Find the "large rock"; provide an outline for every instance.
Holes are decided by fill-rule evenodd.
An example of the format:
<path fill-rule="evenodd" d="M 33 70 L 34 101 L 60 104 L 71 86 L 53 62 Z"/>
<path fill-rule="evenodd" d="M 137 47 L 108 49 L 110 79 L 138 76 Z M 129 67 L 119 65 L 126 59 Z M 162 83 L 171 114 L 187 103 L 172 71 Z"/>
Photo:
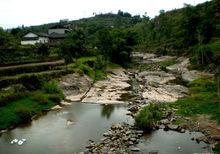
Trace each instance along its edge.
<path fill-rule="evenodd" d="M 188 69 L 187 68 L 190 64 L 189 58 L 187 58 L 181 57 L 177 59 L 178 63 L 170 66 L 166 67 L 167 70 L 173 73 L 182 74 L 182 73 L 187 71 Z"/>
<path fill-rule="evenodd" d="M 183 72 L 182 76 L 181 74 L 183 81 L 188 82 L 190 82 L 195 80 L 201 77 L 201 73 L 200 72 L 195 70 L 193 70 L 189 71 Z"/>
<path fill-rule="evenodd" d="M 163 71 L 145 71 L 140 73 L 139 72 L 139 77 L 143 78 L 146 83 L 152 83 L 152 82 L 160 84 L 164 84 L 172 80 L 176 79 L 174 75 L 172 74 L 167 73 Z"/>
<path fill-rule="evenodd" d="M 134 52 L 132 53 L 132 57 L 134 60 L 138 60 L 140 63 L 140 60 L 146 60 L 151 58 L 155 58 L 157 56 L 155 54 L 145 53 L 138 52 Z"/>
<path fill-rule="evenodd" d="M 78 102 L 82 100 L 82 99 L 86 93 L 81 93 L 79 94 L 66 96 L 65 100 L 74 102 Z"/>
<path fill-rule="evenodd" d="M 82 75 L 75 73 L 73 74 L 69 74 L 64 76 L 60 79 L 59 86 L 63 91 L 65 96 L 67 97 L 68 96 L 73 96 L 78 95 L 85 92 L 89 90 L 92 84 L 92 79 L 91 79 L 85 75 L 82 76 Z"/>
<path fill-rule="evenodd" d="M 124 101 L 121 96 L 128 93 L 128 89 L 132 86 L 127 82 L 131 79 L 129 79 L 127 74 L 125 74 L 125 70 L 123 69 L 115 69 L 108 72 L 112 73 L 108 75 L 106 80 L 99 81 L 94 84 L 93 86 L 85 96 L 82 101 L 82 102 L 89 103 L 108 104 L 115 104 L 124 103 Z"/>
<path fill-rule="evenodd" d="M 160 102 L 173 102 L 177 101 L 177 99 L 187 96 L 188 91 L 186 87 L 179 85 L 161 85 L 158 87 L 149 87 L 142 93 L 142 97 L 151 101 Z"/>
<path fill-rule="evenodd" d="M 137 152 L 140 151 L 140 148 L 136 147 L 132 147 L 134 148 L 131 148 L 131 151 Z"/>
<path fill-rule="evenodd" d="M 51 110 L 58 110 L 63 108 L 59 105 L 57 105 L 53 107 L 52 106 Z"/>
<path fill-rule="evenodd" d="M 162 56 L 155 58 L 151 59 L 152 62 L 155 63 L 166 61 L 172 60 L 176 58 L 177 57 L 169 56 Z"/>

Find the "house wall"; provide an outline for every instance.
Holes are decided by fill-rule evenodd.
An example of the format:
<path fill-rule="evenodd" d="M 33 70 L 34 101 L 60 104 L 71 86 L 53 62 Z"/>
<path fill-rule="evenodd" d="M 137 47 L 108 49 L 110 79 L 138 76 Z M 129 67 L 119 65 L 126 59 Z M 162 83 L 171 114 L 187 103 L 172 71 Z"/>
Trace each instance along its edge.
<path fill-rule="evenodd" d="M 34 45 L 38 43 L 48 43 L 49 42 L 49 38 L 45 37 L 39 37 L 39 39 L 37 40 L 31 40 L 21 41 L 21 45 Z"/>
<path fill-rule="evenodd" d="M 68 29 L 63 28 L 65 29 L 49 29 L 48 32 L 49 35 L 53 33 L 61 34 L 65 34 L 65 31 Z"/>
<path fill-rule="evenodd" d="M 21 45 L 34 45 L 39 42 L 37 41 L 39 40 L 28 40 L 26 41 L 21 41 Z"/>
<path fill-rule="evenodd" d="M 48 43 L 49 42 L 49 38 L 45 37 L 39 37 L 38 43 Z"/>

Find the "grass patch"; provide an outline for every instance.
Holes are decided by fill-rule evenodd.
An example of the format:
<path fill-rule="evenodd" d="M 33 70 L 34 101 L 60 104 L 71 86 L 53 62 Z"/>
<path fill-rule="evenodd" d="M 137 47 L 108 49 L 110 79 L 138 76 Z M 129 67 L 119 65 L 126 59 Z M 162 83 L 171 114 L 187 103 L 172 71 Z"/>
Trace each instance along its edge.
<path fill-rule="evenodd" d="M 0 90 L 0 107 L 3 106 L 4 106 L 9 102 L 19 99 L 27 95 L 28 93 L 26 89 L 23 85 L 19 84 L 15 85 L 13 85 L 7 88 L 3 89 Z"/>
<path fill-rule="evenodd" d="M 5 129 L 11 126 L 14 126 L 25 122 L 31 117 L 38 113 L 42 112 L 44 110 L 49 109 L 55 105 L 56 104 L 51 101 L 48 101 L 48 103 L 44 104 L 38 102 L 34 100 L 30 97 L 26 97 L 19 100 L 9 103 L 7 106 L 3 107 L 0 108 L 0 129 Z"/>
<path fill-rule="evenodd" d="M 95 75 L 95 81 L 103 80 L 106 79 L 107 75 L 105 71 L 101 70 L 96 70 Z"/>
<path fill-rule="evenodd" d="M 173 65 L 177 63 L 177 61 L 173 59 L 164 61 L 158 63 L 161 67 L 165 67 Z"/>
<path fill-rule="evenodd" d="M 45 110 L 47 110 L 51 108 L 55 105 L 59 103 L 64 97 L 63 93 L 59 90 L 57 85 L 56 82 L 52 81 L 45 84 L 44 84 L 42 89 L 35 91 L 29 92 L 29 95 L 26 96 L 15 101 L 9 102 L 3 107 L 0 107 L 0 129 L 5 129 L 11 126 L 15 126 L 30 121 L 33 116 Z"/>
<path fill-rule="evenodd" d="M 78 66 L 76 67 L 83 72 L 85 74 L 94 79 L 95 75 L 95 71 L 89 66 L 86 64 L 81 64 Z"/>
<path fill-rule="evenodd" d="M 145 107 L 141 109 L 135 118 L 135 122 L 136 126 L 137 126 L 142 129 L 145 130 L 151 130 L 153 126 L 157 121 L 161 119 L 162 115 L 162 112 L 160 108 L 160 105 L 155 104 L 151 103 L 149 106 L 145 106 Z"/>
<path fill-rule="evenodd" d="M 52 94 L 55 93 L 62 93 L 60 89 L 59 89 L 57 85 L 58 85 L 57 81 L 54 80 L 49 82 L 44 83 L 43 88 L 42 86 L 42 90 L 46 93 Z"/>
<path fill-rule="evenodd" d="M 109 62 L 107 65 L 107 69 L 116 69 L 122 67 L 120 65 L 113 63 Z"/>
<path fill-rule="evenodd" d="M 170 104 L 170 106 L 180 109 L 176 112 L 179 114 L 186 116 L 192 116 L 200 114 L 206 114 L 211 116 L 212 118 L 220 123 L 220 100 L 217 93 L 217 83 L 214 81 L 215 80 L 202 78 L 194 81 L 188 84 L 190 92 L 190 96 L 186 98 L 182 99 L 179 100 L 174 103 Z"/>

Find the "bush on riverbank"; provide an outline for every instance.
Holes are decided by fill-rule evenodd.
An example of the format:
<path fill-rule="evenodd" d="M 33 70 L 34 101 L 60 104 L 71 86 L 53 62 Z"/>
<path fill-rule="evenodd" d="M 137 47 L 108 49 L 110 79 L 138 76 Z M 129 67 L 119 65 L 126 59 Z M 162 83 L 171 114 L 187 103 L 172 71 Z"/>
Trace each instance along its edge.
<path fill-rule="evenodd" d="M 17 108 L 15 111 L 15 113 L 18 117 L 19 120 L 18 123 L 22 123 L 29 122 L 30 121 L 32 116 L 31 113 L 30 109 L 29 109 L 26 107 L 20 107 L 22 108 Z"/>
<path fill-rule="evenodd" d="M 29 92 L 27 96 L 21 98 L 15 101 L 8 102 L 4 107 L 0 107 L 0 129 L 5 129 L 11 126 L 14 126 L 29 121 L 33 116 L 51 108 L 55 105 L 59 103 L 64 97 L 64 96 L 61 90 L 60 91 L 56 83 L 57 82 L 49 82 L 45 84 L 44 84 L 42 89 L 40 89 L 36 91 Z"/>
<path fill-rule="evenodd" d="M 8 88 L 4 89 L 1 89 L 0 92 L 0 107 L 7 105 L 8 103 L 13 101 L 16 100 L 17 100 L 27 95 L 28 92 L 24 86 L 20 84 L 15 84 L 17 85 L 13 85 Z"/>
<path fill-rule="evenodd" d="M 135 118 L 135 122 L 136 126 L 137 126 L 142 129 L 145 130 L 151 130 L 156 122 L 161 119 L 162 113 L 160 109 L 160 106 L 156 104 L 151 103 L 149 106 L 145 106 L 145 107 L 141 109 Z"/>

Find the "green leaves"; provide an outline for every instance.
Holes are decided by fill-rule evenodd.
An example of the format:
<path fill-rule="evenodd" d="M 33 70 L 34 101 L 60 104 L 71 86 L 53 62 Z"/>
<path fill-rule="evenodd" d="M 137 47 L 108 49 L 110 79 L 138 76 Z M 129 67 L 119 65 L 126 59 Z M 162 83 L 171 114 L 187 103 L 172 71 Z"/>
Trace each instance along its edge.
<path fill-rule="evenodd" d="M 104 29 L 100 31 L 99 32 L 97 36 L 98 44 L 99 45 L 97 45 L 100 52 L 104 57 L 112 62 L 122 65 L 126 65 L 129 61 L 130 63 L 130 56 L 132 48 L 132 46 L 136 45 L 138 41 L 137 33 L 133 31 L 126 29 Z"/>

